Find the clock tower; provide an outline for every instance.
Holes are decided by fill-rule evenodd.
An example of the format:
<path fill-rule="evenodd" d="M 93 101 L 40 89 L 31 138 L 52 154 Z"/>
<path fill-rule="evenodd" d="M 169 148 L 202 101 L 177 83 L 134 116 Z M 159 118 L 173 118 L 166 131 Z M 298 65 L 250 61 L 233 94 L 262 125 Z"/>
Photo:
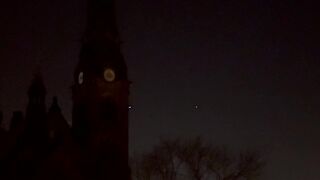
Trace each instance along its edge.
<path fill-rule="evenodd" d="M 129 83 L 127 75 L 127 68 L 120 47 L 118 30 L 117 30 L 113 0 L 88 0 L 87 7 L 87 24 L 82 43 L 80 54 L 80 59 L 74 73 L 74 84 L 72 88 L 73 102 L 73 113 L 72 126 L 74 139 L 82 150 L 86 154 L 85 169 L 89 172 L 88 177 L 95 179 L 130 179 L 128 163 L 128 109 Z"/>

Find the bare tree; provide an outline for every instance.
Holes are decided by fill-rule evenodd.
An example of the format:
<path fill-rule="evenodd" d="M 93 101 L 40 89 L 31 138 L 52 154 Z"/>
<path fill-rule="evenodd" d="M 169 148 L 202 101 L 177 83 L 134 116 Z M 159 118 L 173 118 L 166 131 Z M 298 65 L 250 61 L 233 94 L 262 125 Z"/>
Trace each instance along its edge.
<path fill-rule="evenodd" d="M 180 144 L 178 139 L 173 141 L 163 141 L 158 145 L 153 148 L 152 152 L 146 154 L 142 154 L 139 158 L 133 158 L 131 165 L 132 170 L 133 178 L 139 180 L 164 179 L 167 180 L 177 180 L 177 174 L 179 167 L 181 163 L 177 158 L 176 153 L 177 155 L 180 148 Z"/>
<path fill-rule="evenodd" d="M 208 169 L 206 166 L 208 160 L 208 156 L 210 153 L 212 149 L 210 145 L 203 142 L 201 138 L 198 137 L 189 141 L 184 142 L 180 148 L 179 153 L 175 155 L 179 156 L 178 157 L 184 164 L 188 173 L 192 178 L 196 180 L 200 180 L 204 179 L 207 175 L 208 173 Z"/>
<path fill-rule="evenodd" d="M 151 180 L 152 175 L 153 173 L 152 166 L 152 162 L 147 159 L 140 157 L 142 158 L 131 158 L 130 160 L 131 170 L 132 178 L 138 180 Z M 136 157 L 138 157 L 137 154 Z"/>
<path fill-rule="evenodd" d="M 241 178 L 243 178 L 249 180 L 257 179 L 260 175 L 261 172 L 260 172 L 262 168 L 265 164 L 261 159 L 259 154 L 255 152 L 253 152 L 247 151 L 249 152 L 241 153 L 239 156 L 238 160 L 235 162 L 234 163 L 235 168 L 227 175 L 222 179 L 225 180 L 237 180 Z"/>
<path fill-rule="evenodd" d="M 227 151 L 225 147 L 214 146 L 211 144 L 198 137 L 187 141 L 175 140 L 169 140 L 161 141 L 159 145 L 155 146 L 151 152 L 135 157 L 131 164 L 133 178 L 137 180 L 176 180 L 183 179 L 204 180 L 208 179 L 221 180 L 238 180 L 242 179 L 249 180 L 254 180 L 258 178 L 265 163 L 261 160 L 259 152 L 243 152 L 238 155 L 233 155 Z"/>
<path fill-rule="evenodd" d="M 223 147 L 212 147 L 207 157 L 206 166 L 209 172 L 214 176 L 216 180 L 223 180 L 224 178 L 225 177 L 232 172 L 231 168 L 234 161 L 234 157 L 233 157 L 228 153 L 227 148 Z"/>

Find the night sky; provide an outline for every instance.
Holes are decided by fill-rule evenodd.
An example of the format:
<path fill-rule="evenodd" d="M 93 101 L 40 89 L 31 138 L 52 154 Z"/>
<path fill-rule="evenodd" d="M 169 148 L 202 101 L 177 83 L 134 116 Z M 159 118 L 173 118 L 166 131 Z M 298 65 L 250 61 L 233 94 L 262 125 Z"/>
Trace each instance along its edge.
<path fill-rule="evenodd" d="M 132 82 L 131 92 L 130 127 L 130 153 L 148 150 L 162 138 L 186 138 L 200 135 L 215 144 L 226 145 L 235 150 L 242 150 L 248 148 L 261 150 L 267 162 L 262 180 L 319 180 L 320 144 L 320 97 L 319 16 L 315 5 L 304 2 L 265 0 L 240 1 L 236 0 L 225 1 L 205 0 L 117 0 L 118 25 L 123 43 L 123 51 L 129 70 L 129 77 Z M 71 120 L 71 89 L 73 73 L 78 60 L 81 39 L 85 26 L 86 11 L 85 0 L 12 0 L 0 2 L 0 108 L 4 111 L 5 121 L 9 120 L 13 110 L 25 110 L 27 99 L 27 89 L 30 84 L 34 72 L 42 71 L 48 93 L 47 98 L 49 106 L 53 95 L 57 95 L 66 119 Z"/>

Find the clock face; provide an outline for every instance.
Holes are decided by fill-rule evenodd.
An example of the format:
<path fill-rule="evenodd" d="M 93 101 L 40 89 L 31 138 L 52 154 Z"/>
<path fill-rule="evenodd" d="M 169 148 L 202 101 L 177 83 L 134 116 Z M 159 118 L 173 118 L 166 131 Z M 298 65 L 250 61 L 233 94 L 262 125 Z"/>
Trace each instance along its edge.
<path fill-rule="evenodd" d="M 83 74 L 84 76 L 83 72 L 80 72 L 78 78 L 78 83 L 81 85 L 83 82 Z"/>
<path fill-rule="evenodd" d="M 104 71 L 104 78 L 107 82 L 111 82 L 115 80 L 115 73 L 112 69 L 108 68 Z"/>

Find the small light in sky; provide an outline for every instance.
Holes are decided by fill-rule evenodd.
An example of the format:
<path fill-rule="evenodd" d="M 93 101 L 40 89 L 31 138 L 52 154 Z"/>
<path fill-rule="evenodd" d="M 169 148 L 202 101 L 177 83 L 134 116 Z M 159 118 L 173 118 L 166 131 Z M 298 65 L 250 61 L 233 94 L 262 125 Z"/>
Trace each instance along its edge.
<path fill-rule="evenodd" d="M 200 107 L 196 104 L 195 106 L 194 104 L 194 108 L 197 109 Z"/>
<path fill-rule="evenodd" d="M 130 104 L 128 107 L 128 109 L 132 109 L 133 108 Z"/>

